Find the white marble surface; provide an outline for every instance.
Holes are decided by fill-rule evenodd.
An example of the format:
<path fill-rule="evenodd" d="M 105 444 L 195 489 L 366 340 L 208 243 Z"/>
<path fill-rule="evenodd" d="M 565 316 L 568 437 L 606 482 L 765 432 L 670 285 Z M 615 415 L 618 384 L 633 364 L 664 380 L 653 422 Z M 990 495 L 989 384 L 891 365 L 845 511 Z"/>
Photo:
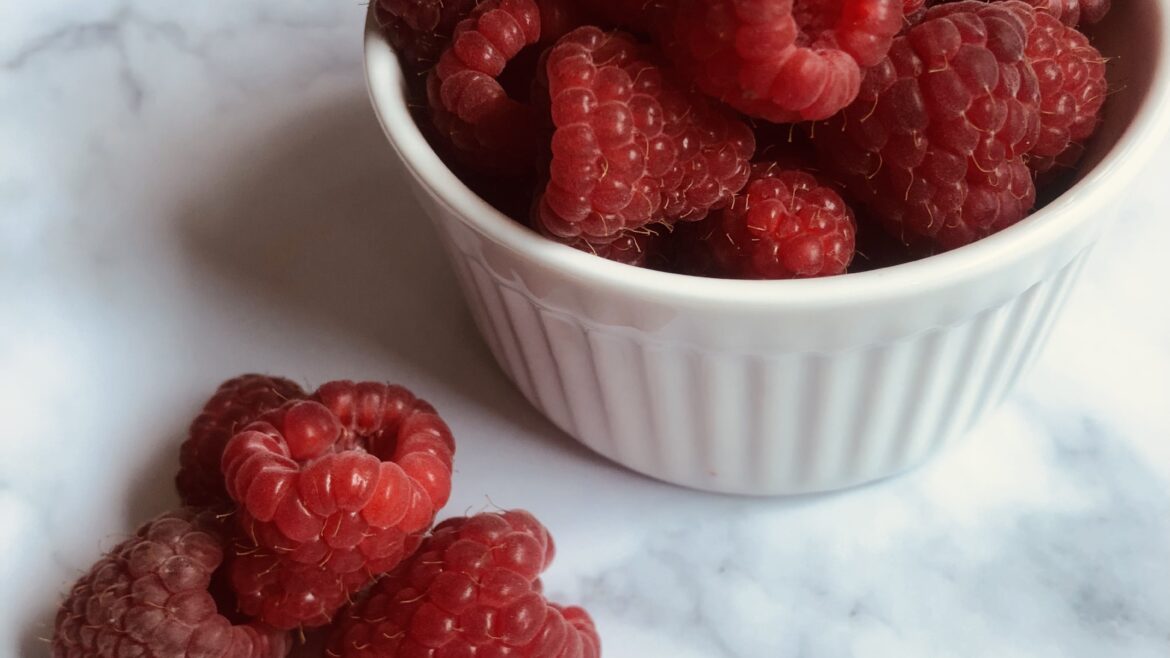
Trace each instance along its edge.
<path fill-rule="evenodd" d="M 175 503 L 170 487 L 179 437 L 203 398 L 220 379 L 245 370 L 267 370 L 313 384 L 332 377 L 378 378 L 406 382 L 440 407 L 460 439 L 452 514 L 494 505 L 529 507 L 553 528 L 561 551 L 546 581 L 555 598 L 584 603 L 598 619 L 608 657 L 721 658 L 878 656 L 1161 657 L 1170 655 L 1170 311 L 1166 298 L 1170 205 L 1155 182 L 1170 169 L 1170 153 L 1128 192 L 1127 216 L 1098 248 L 1043 359 L 1006 406 L 956 448 L 906 477 L 848 493 L 786 500 L 748 500 L 695 493 L 650 481 L 593 457 L 536 415 L 497 371 L 469 323 L 430 227 L 420 217 L 366 104 L 358 51 L 364 8 L 354 0 L 268 0 L 199 2 L 0 0 L 0 618 L 0 655 L 43 656 L 55 599 L 96 556 L 145 519 Z"/>

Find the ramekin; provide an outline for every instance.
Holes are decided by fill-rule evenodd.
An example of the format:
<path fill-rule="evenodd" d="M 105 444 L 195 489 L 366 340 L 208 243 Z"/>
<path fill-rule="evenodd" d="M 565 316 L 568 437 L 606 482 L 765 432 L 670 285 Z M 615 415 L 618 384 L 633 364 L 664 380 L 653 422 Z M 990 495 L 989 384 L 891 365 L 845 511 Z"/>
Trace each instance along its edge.
<path fill-rule="evenodd" d="M 849 487 L 906 471 L 969 429 L 999 403 L 1040 352 L 1097 235 L 1124 204 L 1119 197 L 1163 143 L 1170 107 L 1167 0 L 1120 2 L 1095 33 L 1101 50 L 1114 58 L 1110 78 L 1114 89 L 1101 130 L 1089 149 L 1082 179 L 1068 192 L 1017 225 L 974 244 L 927 259 L 874 271 L 814 280 L 756 281 L 705 279 L 636 268 L 601 259 L 542 238 L 477 198 L 440 160 L 411 119 L 397 58 L 371 18 L 365 30 L 366 75 L 373 105 L 392 147 L 403 161 L 418 200 L 437 227 L 476 324 L 499 365 L 529 401 L 561 429 L 609 459 L 654 478 L 702 490 L 759 495 L 803 493 Z"/>

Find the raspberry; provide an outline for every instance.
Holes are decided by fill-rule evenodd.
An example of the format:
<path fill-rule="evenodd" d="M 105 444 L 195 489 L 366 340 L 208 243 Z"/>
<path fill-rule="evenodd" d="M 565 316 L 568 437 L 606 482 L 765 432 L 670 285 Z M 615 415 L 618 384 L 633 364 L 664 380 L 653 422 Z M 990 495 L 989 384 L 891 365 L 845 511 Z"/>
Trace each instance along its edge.
<path fill-rule="evenodd" d="M 888 56 L 868 72 L 858 99 L 837 117 L 816 129 L 815 142 L 827 173 L 844 181 L 849 193 L 903 241 L 926 241 L 944 249 L 957 247 L 1004 228 L 1025 216 L 1035 202 L 1035 188 L 1024 158 L 1038 139 L 1040 122 L 1038 82 L 1023 53 L 1035 14 L 1031 6 L 1012 0 L 988 4 L 969 0 L 930 8 L 923 21 L 895 39 Z"/>
<path fill-rule="evenodd" d="M 477 6 L 470 16 L 456 25 L 451 41 L 427 80 L 427 95 L 435 128 L 454 148 L 457 156 L 468 166 L 498 175 L 514 176 L 528 171 L 535 153 L 538 135 L 537 122 L 530 107 L 508 96 L 498 79 L 507 65 L 525 46 L 537 43 L 541 35 L 541 11 L 535 0 L 487 0 Z"/>
<path fill-rule="evenodd" d="M 1089 42 L 1088 38 L 1075 29 L 1065 26 L 1055 17 L 1043 12 L 1037 12 L 1035 25 L 1030 33 L 1026 54 L 1037 76 L 1041 101 L 1041 127 L 1039 139 L 1027 163 L 1037 172 L 1049 171 L 1058 164 L 1070 167 L 1076 163 L 1082 150 L 1080 143 L 1095 131 L 1106 95 L 1105 65 L 1103 57 Z"/>
<path fill-rule="evenodd" d="M 210 590 L 213 575 L 223 560 L 226 542 L 212 515 L 187 509 L 161 516 L 141 526 L 134 537 L 115 547 L 75 584 L 57 612 L 52 650 L 56 658 L 120 658 L 124 656 L 153 656 L 157 658 L 174 658 L 215 656 L 227 658 L 281 658 L 292 644 L 288 635 L 257 624 L 235 625 L 219 611 L 229 606 L 218 605 Z"/>
<path fill-rule="evenodd" d="M 387 658 L 395 656 L 514 656 L 518 658 L 598 658 L 601 647 L 591 619 L 582 608 L 551 605 L 541 593 L 538 576 L 548 565 L 554 554 L 553 542 L 544 527 L 527 512 L 514 510 L 496 514 L 481 514 L 474 517 L 451 519 L 439 524 L 417 554 L 376 584 L 369 596 L 340 617 L 326 654 L 334 658 Z"/>
<path fill-rule="evenodd" d="M 711 210 L 725 206 L 746 181 L 755 140 L 748 126 L 698 96 L 684 92 L 667 79 L 663 70 L 647 59 L 646 50 L 628 35 L 584 26 L 563 37 L 547 55 L 546 69 L 554 131 L 548 182 L 535 210 L 541 230 L 565 240 L 581 239 L 598 245 L 611 241 L 626 231 L 635 231 L 653 222 L 698 221 Z"/>
<path fill-rule="evenodd" d="M 222 464 L 228 493 L 240 506 L 238 528 L 257 545 L 232 563 L 232 580 L 243 611 L 278 628 L 326 624 L 341 605 L 377 574 L 390 570 L 414 548 L 415 536 L 429 527 L 437 510 L 445 504 L 450 492 L 454 442 L 449 430 L 431 406 L 400 386 L 340 381 L 322 385 L 310 401 L 295 401 L 267 414 L 232 438 L 224 452 Z"/>
<path fill-rule="evenodd" d="M 665 5 L 655 23 L 660 45 L 701 90 L 747 114 L 776 122 L 825 119 L 850 103 L 857 95 L 863 69 L 880 61 L 903 24 L 903 0 L 681 0 Z"/>
<path fill-rule="evenodd" d="M 203 507 L 219 506 L 230 502 L 224 484 L 220 463 L 225 445 L 238 428 L 251 422 L 264 413 L 280 406 L 289 400 L 305 397 L 305 392 L 295 383 L 287 379 L 256 374 L 245 374 L 229 380 L 220 385 L 193 422 L 180 450 L 180 468 L 176 478 L 176 486 L 184 505 Z"/>
<path fill-rule="evenodd" d="M 781 279 L 825 276 L 844 273 L 854 254 L 856 229 L 853 214 L 838 194 L 804 171 L 780 168 L 774 163 L 761 163 L 753 167 L 753 175 L 744 191 L 732 206 L 711 217 L 700 245 L 709 252 L 714 276 L 757 279 Z"/>
<path fill-rule="evenodd" d="M 375 17 L 391 44 L 400 55 L 407 71 L 420 72 L 433 66 L 448 43 L 456 24 L 470 13 L 480 0 L 376 0 Z"/>

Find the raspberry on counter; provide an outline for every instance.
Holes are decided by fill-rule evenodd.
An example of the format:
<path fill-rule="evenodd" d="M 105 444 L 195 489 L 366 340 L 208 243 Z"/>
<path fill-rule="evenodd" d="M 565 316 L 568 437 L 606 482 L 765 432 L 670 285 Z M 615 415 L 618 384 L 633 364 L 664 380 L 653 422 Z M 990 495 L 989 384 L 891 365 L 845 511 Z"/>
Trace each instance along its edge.
<path fill-rule="evenodd" d="M 304 398 L 306 394 L 299 385 L 287 379 L 256 374 L 245 374 L 229 380 L 220 385 L 191 425 L 187 437 L 180 448 L 180 468 L 175 482 L 183 505 L 211 507 L 230 503 L 224 484 L 220 466 L 224 447 L 237 430 L 265 413 L 282 405 L 287 401 Z"/>
<path fill-rule="evenodd" d="M 228 619 L 234 612 L 233 602 L 215 599 L 210 591 L 213 576 L 232 547 L 220 523 L 212 513 L 187 509 L 162 515 L 140 527 L 135 536 L 115 547 L 91 568 L 74 586 L 61 605 L 56 618 L 52 648 L 55 658 L 120 658 L 126 656 L 154 656 L 162 658 L 217 656 L 225 658 L 283 658 L 293 644 L 288 634 L 256 623 L 234 624 Z"/>
<path fill-rule="evenodd" d="M 539 577 L 554 557 L 554 544 L 548 532 L 530 513 L 517 510 L 447 520 L 437 526 L 417 554 L 375 585 L 370 595 L 340 616 L 326 654 L 332 658 L 377 658 L 389 656 L 511 656 L 531 658 L 599 658 L 600 642 L 590 616 L 581 608 L 552 605 L 542 594 Z"/>
<path fill-rule="evenodd" d="M 243 612 L 281 629 L 328 624 L 335 612 L 377 575 L 391 569 L 411 553 L 450 493 L 454 442 L 449 430 L 431 406 L 400 386 L 342 381 L 322 385 L 310 400 L 295 401 L 265 415 L 232 438 L 224 452 L 222 466 L 228 493 L 241 507 L 234 520 L 242 536 L 255 546 L 245 548 L 231 566 L 231 578 Z"/>

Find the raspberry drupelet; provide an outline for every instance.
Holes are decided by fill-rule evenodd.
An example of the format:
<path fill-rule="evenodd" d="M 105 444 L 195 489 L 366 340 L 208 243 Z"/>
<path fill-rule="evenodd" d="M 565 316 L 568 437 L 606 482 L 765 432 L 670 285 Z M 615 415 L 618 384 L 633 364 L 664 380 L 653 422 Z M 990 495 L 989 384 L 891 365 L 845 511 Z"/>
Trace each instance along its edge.
<path fill-rule="evenodd" d="M 853 214 L 838 194 L 805 171 L 778 167 L 774 162 L 754 165 L 752 178 L 734 204 L 714 215 L 707 221 L 707 236 L 701 236 L 700 249 L 705 247 L 713 270 L 708 275 L 736 278 L 777 279 L 818 277 L 845 273 L 854 254 L 856 230 Z"/>
<path fill-rule="evenodd" d="M 321 386 L 310 400 L 295 401 L 265 415 L 232 438 L 224 452 L 222 466 L 228 493 L 240 506 L 236 521 L 240 536 L 255 546 L 245 546 L 231 565 L 231 579 L 242 611 L 279 628 L 328 624 L 336 610 L 378 574 L 390 570 L 416 547 L 419 535 L 425 531 L 450 494 L 454 442 L 449 430 L 431 406 L 401 387 L 377 383 L 338 381 Z"/>
<path fill-rule="evenodd" d="M 546 529 L 527 512 L 514 510 L 446 520 L 437 526 L 417 554 L 375 585 L 367 597 L 339 617 L 326 654 L 332 658 L 387 658 L 393 656 L 514 656 L 518 658 L 599 658 L 601 645 L 591 619 L 582 608 L 551 605 L 542 594 L 538 578 L 551 561 L 555 547 Z"/>
<path fill-rule="evenodd" d="M 880 61 L 903 24 L 903 0 L 680 0 L 664 4 L 654 19 L 654 31 L 662 49 L 703 92 L 749 115 L 779 123 L 828 118 L 850 103 L 857 95 L 864 69 Z"/>
<path fill-rule="evenodd" d="M 180 468 L 176 478 L 176 487 L 184 505 L 211 507 L 229 504 L 230 500 L 225 489 L 220 464 L 224 448 L 237 429 L 253 421 L 264 413 L 280 406 L 290 400 L 303 398 L 306 394 L 299 385 L 287 379 L 257 374 L 245 374 L 222 383 L 193 422 L 180 451 Z"/>
<path fill-rule="evenodd" d="M 848 192 L 902 242 L 926 242 L 942 249 L 956 248 L 1016 223 L 1028 213 L 1035 202 L 1035 188 L 1025 158 L 1037 142 L 1040 130 L 1040 97 L 1036 75 L 1025 57 L 1026 38 L 1036 20 L 1033 8 L 1015 0 L 991 3 L 968 0 L 930 8 L 922 22 L 896 38 L 887 57 L 868 72 L 858 99 L 838 116 L 815 127 L 815 143 L 827 174 L 846 183 Z"/>
<path fill-rule="evenodd" d="M 552 139 L 548 181 L 535 210 L 539 230 L 563 240 L 602 244 L 654 222 L 699 221 L 711 210 L 726 206 L 746 181 L 755 144 L 751 130 L 742 121 L 713 106 L 708 100 L 677 87 L 641 44 L 627 34 L 583 26 L 565 36 L 548 52 L 545 68 L 554 133 Z"/>
<path fill-rule="evenodd" d="M 143 525 L 132 538 L 115 547 L 75 584 L 57 612 L 52 649 L 54 658 L 117 658 L 148 655 L 157 658 L 189 658 L 212 656 L 223 658 L 283 658 L 292 644 L 287 634 L 254 623 L 235 625 L 224 615 L 235 611 L 227 601 L 217 602 L 209 591 L 213 576 L 231 548 L 219 524 L 210 513 L 186 509 L 161 516 Z"/>

